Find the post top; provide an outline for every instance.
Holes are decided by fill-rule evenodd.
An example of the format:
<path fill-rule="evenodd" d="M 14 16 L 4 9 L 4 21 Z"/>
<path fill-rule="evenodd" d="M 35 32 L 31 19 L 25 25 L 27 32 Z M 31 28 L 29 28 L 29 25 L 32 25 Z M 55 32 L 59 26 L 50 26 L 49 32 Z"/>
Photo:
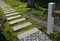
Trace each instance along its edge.
<path fill-rule="evenodd" d="M 49 2 L 51 3 L 47 3 L 50 4 L 56 4 L 53 2 Z"/>

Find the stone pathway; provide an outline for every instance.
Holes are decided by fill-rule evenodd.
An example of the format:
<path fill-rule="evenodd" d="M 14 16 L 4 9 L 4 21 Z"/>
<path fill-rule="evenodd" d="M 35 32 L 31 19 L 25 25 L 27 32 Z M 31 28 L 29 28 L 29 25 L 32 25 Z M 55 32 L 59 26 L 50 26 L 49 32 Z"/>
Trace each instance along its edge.
<path fill-rule="evenodd" d="M 15 31 L 26 27 L 32 25 L 32 23 L 29 22 L 16 26 L 13 28 L 14 30 Z"/>
<path fill-rule="evenodd" d="M 15 25 L 15 27 L 13 27 L 13 29 L 15 31 L 25 28 L 28 26 L 32 25 L 32 23 L 27 21 L 27 22 L 24 23 L 23 24 L 18 24 L 19 23 L 25 21 L 26 20 L 26 18 L 22 17 L 22 15 L 19 15 L 19 13 L 9 7 L 8 5 L 3 2 L 3 1 L 0 1 L 0 5 L 2 8 L 6 17 L 7 17 L 7 19 L 11 26 L 14 26 L 12 24 L 14 24 Z M 28 34 L 29 35 L 36 33 L 36 31 L 39 31 L 40 32 L 37 28 L 33 28 L 33 29 L 28 30 L 28 31 L 24 32 L 25 34 L 22 33 L 20 36 L 18 35 L 18 39 L 21 36 L 22 37 L 25 38 L 23 37 L 24 35 L 27 35 Z M 39 41 L 46 41 L 46 40 L 39 40 Z M 18 18 L 18 17 L 21 17 L 21 18 Z M 27 37 L 27 36 L 24 36 Z M 44 36 L 44 35 L 42 37 Z M 17 18 L 17 19 L 16 18 Z M 9 21 L 10 20 L 10 21 Z M 18 25 L 17 24 L 18 24 Z M 23 35 L 23 36 L 22 36 Z M 40 36 L 40 35 L 39 35 Z M 46 35 L 45 35 L 46 36 Z M 19 39 L 20 40 L 20 39 Z M 49 39 L 50 40 L 50 39 Z M 24 40 L 25 41 L 25 40 Z M 28 41 L 28 40 L 27 40 Z M 36 41 L 36 40 L 35 40 Z M 48 41 L 48 40 L 47 41 Z"/>
<path fill-rule="evenodd" d="M 7 18 L 7 20 L 11 20 L 22 16 L 20 15 L 15 16 L 13 17 L 14 16 Z"/>
<path fill-rule="evenodd" d="M 15 12 L 15 13 L 6 14 L 5 16 L 10 16 L 15 15 L 20 13 Z"/>
<path fill-rule="evenodd" d="M 27 20 L 25 18 L 21 18 L 21 19 L 14 20 L 9 22 L 10 24 L 10 25 L 21 22 L 22 21 Z"/>
<path fill-rule="evenodd" d="M 51 41 L 48 37 L 36 28 L 34 28 L 32 29 L 27 31 L 23 33 L 18 35 L 17 37 L 18 37 L 20 41 Z"/>
<path fill-rule="evenodd" d="M 18 35 L 17 37 L 20 39 L 21 39 L 32 34 L 33 33 L 35 33 L 39 31 L 38 29 L 34 28 L 32 29 L 27 31 L 23 33 Z"/>

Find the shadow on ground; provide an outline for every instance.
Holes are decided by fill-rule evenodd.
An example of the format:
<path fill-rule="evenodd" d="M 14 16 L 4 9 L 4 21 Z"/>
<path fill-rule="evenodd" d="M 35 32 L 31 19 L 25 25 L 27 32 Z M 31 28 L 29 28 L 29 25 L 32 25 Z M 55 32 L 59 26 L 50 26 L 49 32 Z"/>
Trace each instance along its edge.
<path fill-rule="evenodd" d="M 7 41 L 2 32 L 4 31 L 2 30 L 0 30 L 0 41 Z"/>

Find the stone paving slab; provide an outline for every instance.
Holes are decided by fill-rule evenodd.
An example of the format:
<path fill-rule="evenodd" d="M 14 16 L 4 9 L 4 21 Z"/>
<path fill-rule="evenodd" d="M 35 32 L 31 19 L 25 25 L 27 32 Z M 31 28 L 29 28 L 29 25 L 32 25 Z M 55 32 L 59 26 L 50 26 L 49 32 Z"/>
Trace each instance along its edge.
<path fill-rule="evenodd" d="M 11 12 L 15 12 L 15 10 L 14 10 L 9 6 L 5 4 L 3 3 L 5 2 L 1 2 L 0 5 L 3 10 L 5 14 Z"/>
<path fill-rule="evenodd" d="M 14 31 L 17 31 L 18 30 L 26 27 L 32 25 L 32 23 L 28 22 L 26 22 L 26 23 L 19 25 L 15 27 L 13 27 Z"/>
<path fill-rule="evenodd" d="M 10 9 L 8 10 L 2 10 L 5 12 L 10 12 L 11 10 L 11 12 L 16 10 Z"/>
<path fill-rule="evenodd" d="M 29 30 L 21 34 L 17 35 L 18 39 L 21 41 L 53 41 L 49 39 L 48 36 L 41 32 L 40 30 L 38 31 L 34 30 L 33 28 L 33 31 L 29 32 Z M 31 33 L 34 31 L 36 31 L 35 33 Z M 36 29 L 37 29 L 37 28 L 36 27 Z M 32 34 L 29 34 L 30 33 Z"/>
<path fill-rule="evenodd" d="M 16 12 L 14 13 L 13 13 L 5 15 L 6 16 L 10 16 L 15 15 L 20 13 Z"/>
<path fill-rule="evenodd" d="M 5 9 L 11 9 L 11 7 L 3 1 L 0 0 L 0 6 L 1 6 Z"/>
<path fill-rule="evenodd" d="M 8 11 L 10 12 L 6 12 L 3 14 L 8 15 L 6 14 L 16 13 L 16 11 Z"/>
<path fill-rule="evenodd" d="M 11 9 L 6 9 L 5 7 L 5 10 L 3 6 L 1 6 L 3 11 L 4 11 L 4 14 L 12 13 L 13 12 L 17 12 L 15 10 Z"/>
<path fill-rule="evenodd" d="M 32 28 L 34 29 L 31 29 L 23 33 L 18 35 L 17 38 L 18 36 L 19 40 L 28 36 L 39 31 L 37 28 Z"/>
<path fill-rule="evenodd" d="M 10 24 L 11 25 L 22 21 L 27 20 L 25 18 L 21 18 L 21 19 L 14 20 L 9 22 Z"/>
<path fill-rule="evenodd" d="M 17 15 L 17 16 L 8 17 L 7 20 L 11 20 L 16 18 L 21 17 L 21 15 Z"/>
<path fill-rule="evenodd" d="M 5 6 L 1 5 L 1 8 L 4 10 L 14 10 L 9 7 L 4 5 Z"/>
<path fill-rule="evenodd" d="M 16 11 L 10 10 L 6 10 L 8 11 L 4 11 L 4 14 L 16 13 Z"/>
<path fill-rule="evenodd" d="M 51 40 L 47 37 L 48 36 L 44 34 L 40 34 L 38 38 L 39 38 L 40 41 L 53 41 Z"/>
<path fill-rule="evenodd" d="M 6 6 L 7 7 L 3 6 L 2 5 L 2 9 L 5 10 L 14 10 L 10 8 Z"/>

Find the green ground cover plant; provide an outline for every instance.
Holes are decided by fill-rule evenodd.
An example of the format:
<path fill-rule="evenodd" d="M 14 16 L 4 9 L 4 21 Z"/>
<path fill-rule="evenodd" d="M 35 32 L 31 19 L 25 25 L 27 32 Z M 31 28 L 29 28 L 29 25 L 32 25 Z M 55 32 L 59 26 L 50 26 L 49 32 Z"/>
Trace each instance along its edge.
<path fill-rule="evenodd" d="M 36 7 L 32 8 L 27 8 L 27 2 L 21 2 L 18 0 L 4 0 L 4 1 L 17 11 L 21 14 L 28 14 L 39 18 L 45 20 L 47 19 L 47 13 L 46 15 L 47 9 L 43 8 L 40 6 L 36 5 Z"/>

